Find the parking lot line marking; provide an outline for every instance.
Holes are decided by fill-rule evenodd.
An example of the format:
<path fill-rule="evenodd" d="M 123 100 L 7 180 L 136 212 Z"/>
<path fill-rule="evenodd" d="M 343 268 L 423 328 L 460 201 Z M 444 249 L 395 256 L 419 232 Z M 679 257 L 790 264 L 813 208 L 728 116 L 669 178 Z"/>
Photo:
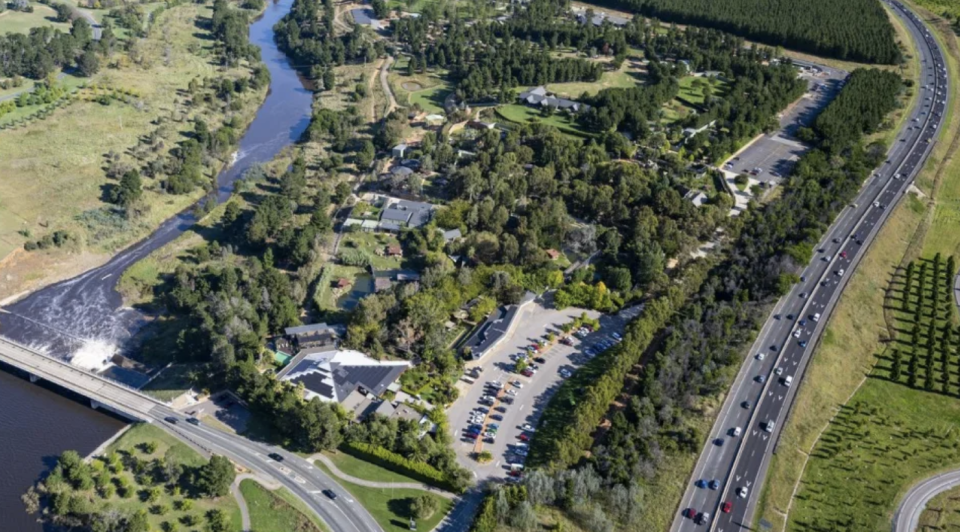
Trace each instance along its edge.
<path fill-rule="evenodd" d="M 495 464 L 495 467 L 499 467 L 499 466 L 501 462 L 499 459 Z"/>
<path fill-rule="evenodd" d="M 525 405 L 521 405 L 519 408 L 519 410 L 522 410 L 523 409 Z"/>

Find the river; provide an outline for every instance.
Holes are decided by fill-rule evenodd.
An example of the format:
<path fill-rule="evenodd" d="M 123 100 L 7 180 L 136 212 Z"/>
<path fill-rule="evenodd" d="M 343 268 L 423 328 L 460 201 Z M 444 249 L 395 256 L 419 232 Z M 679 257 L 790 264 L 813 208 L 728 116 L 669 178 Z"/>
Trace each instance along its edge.
<path fill-rule="evenodd" d="M 143 318 L 136 310 L 122 306 L 122 299 L 114 287 L 124 270 L 153 251 L 175 239 L 194 224 L 195 219 L 190 212 L 185 212 L 165 222 L 147 238 L 119 253 L 104 265 L 71 279 L 40 290 L 4 308 L 0 318 L 0 335 L 84 367 L 100 368 L 142 324 Z M 50 458 L 69 448 L 88 454 L 123 425 L 119 422 L 42 388 L 0 371 L 0 459 L 4 473 L 0 478 L 0 515 L 5 516 L 0 526 L 1 531 L 32 532 L 42 530 L 23 510 L 19 497 L 49 464 Z M 254 164 L 271 160 L 284 148 L 298 140 L 309 124 L 312 96 L 274 42 L 272 27 L 291 7 L 294 0 L 279 0 L 268 4 L 263 16 L 250 26 L 250 41 L 260 47 L 262 59 L 271 73 L 270 92 L 241 140 L 236 162 L 218 176 L 218 201 L 225 201 L 233 191 L 233 182 Z"/>

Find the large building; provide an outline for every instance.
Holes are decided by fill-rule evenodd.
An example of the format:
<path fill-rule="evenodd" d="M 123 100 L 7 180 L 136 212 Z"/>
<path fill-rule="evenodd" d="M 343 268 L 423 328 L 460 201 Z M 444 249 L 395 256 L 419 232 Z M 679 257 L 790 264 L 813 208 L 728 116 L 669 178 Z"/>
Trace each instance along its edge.
<path fill-rule="evenodd" d="M 318 398 L 325 401 L 343 402 L 347 397 L 356 392 L 363 396 L 381 397 L 388 389 L 399 389 L 398 380 L 401 374 L 410 367 L 410 363 L 405 361 L 378 361 L 360 352 L 352 350 L 331 349 L 298 356 L 288 369 L 280 373 L 280 378 L 295 385 L 303 385 L 306 399 Z"/>
<path fill-rule="evenodd" d="M 574 113 L 582 111 L 588 110 L 590 106 L 576 101 L 564 98 L 560 98 L 550 94 L 544 86 L 539 86 L 527 91 L 521 92 L 518 98 L 521 103 L 531 106 L 538 107 L 545 107 L 557 110 L 567 110 Z"/>
<path fill-rule="evenodd" d="M 436 206 L 430 203 L 413 201 L 391 197 L 377 195 L 370 202 L 380 208 L 379 220 L 366 219 L 350 217 L 344 222 L 345 227 L 357 226 L 364 231 L 377 231 L 398 232 L 404 228 L 416 228 L 424 226 L 431 221 Z"/>
<path fill-rule="evenodd" d="M 518 305 L 507 305 L 499 307 L 480 324 L 460 347 L 465 358 L 477 360 L 481 358 L 491 351 L 510 335 L 517 322 L 517 318 L 522 308 L 535 300 L 536 294 L 528 291 Z"/>

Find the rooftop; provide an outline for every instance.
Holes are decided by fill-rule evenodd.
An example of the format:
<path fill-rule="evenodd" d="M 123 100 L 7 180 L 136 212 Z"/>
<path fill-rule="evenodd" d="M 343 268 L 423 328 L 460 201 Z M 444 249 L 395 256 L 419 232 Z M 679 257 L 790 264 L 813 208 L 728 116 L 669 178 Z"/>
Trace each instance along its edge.
<path fill-rule="evenodd" d="M 410 366 L 406 361 L 377 361 L 358 351 L 333 349 L 310 354 L 298 362 L 296 366 L 286 373 L 283 379 L 296 385 L 302 383 L 305 387 L 307 399 L 317 397 L 325 401 L 343 402 L 351 393 L 357 390 L 379 396 Z"/>

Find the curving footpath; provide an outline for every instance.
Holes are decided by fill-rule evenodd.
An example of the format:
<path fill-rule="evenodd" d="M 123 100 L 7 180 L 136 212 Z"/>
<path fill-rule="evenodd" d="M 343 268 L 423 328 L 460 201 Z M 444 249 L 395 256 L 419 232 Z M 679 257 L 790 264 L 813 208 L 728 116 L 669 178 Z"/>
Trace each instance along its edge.
<path fill-rule="evenodd" d="M 376 488 L 416 489 L 429 492 L 452 500 L 458 497 L 456 494 L 425 484 L 416 482 L 382 482 L 365 480 L 347 474 L 338 469 L 336 465 L 326 456 L 321 453 L 312 455 L 307 459 L 310 461 L 321 461 L 325 467 L 327 467 L 334 476 L 342 480 L 365 487 Z"/>
<path fill-rule="evenodd" d="M 939 474 L 919 482 L 910 488 L 898 507 L 893 519 L 893 532 L 914 532 L 918 527 L 920 517 L 930 500 L 942 493 L 960 485 L 960 469 Z M 954 289 L 955 303 L 960 310 L 960 274 L 955 277 Z"/>

